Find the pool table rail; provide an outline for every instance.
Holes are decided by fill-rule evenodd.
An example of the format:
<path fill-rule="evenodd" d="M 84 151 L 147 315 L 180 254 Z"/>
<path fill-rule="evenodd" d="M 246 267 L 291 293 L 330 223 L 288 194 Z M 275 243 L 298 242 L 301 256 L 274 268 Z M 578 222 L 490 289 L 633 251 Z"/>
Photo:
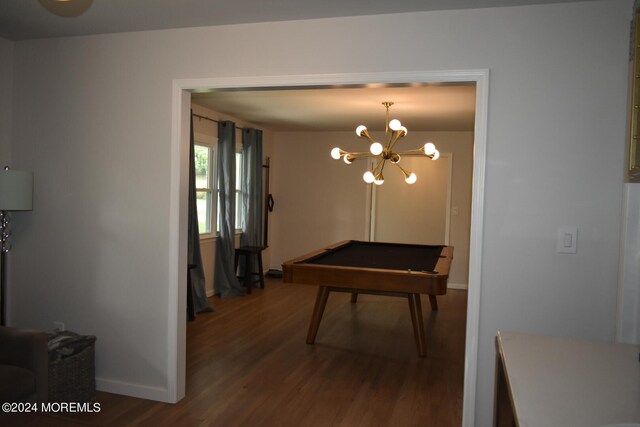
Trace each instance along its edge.
<path fill-rule="evenodd" d="M 405 270 L 395 270 L 315 264 L 305 262 L 345 244 L 350 241 L 343 241 L 332 245 L 306 254 L 283 263 L 283 281 L 289 283 L 333 286 L 367 290 L 436 295 L 445 295 L 447 290 L 447 282 L 453 255 L 453 246 L 444 246 L 442 252 L 433 272 L 429 272 Z"/>

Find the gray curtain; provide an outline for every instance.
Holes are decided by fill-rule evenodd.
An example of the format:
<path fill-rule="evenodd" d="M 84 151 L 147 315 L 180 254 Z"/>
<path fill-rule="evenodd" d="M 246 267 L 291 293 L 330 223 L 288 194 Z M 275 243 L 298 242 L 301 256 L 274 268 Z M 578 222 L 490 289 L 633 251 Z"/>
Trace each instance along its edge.
<path fill-rule="evenodd" d="M 217 171 L 219 202 L 218 206 L 220 222 L 220 228 L 216 244 L 214 283 L 214 292 L 223 297 L 244 295 L 244 289 L 237 279 L 234 268 L 235 246 L 235 226 L 236 209 L 235 204 L 236 192 L 235 133 L 235 123 L 228 121 L 221 121 L 218 125 L 218 140 Z"/>
<path fill-rule="evenodd" d="M 263 236 L 263 205 L 262 154 L 262 130 L 248 128 L 243 130 L 243 173 L 244 179 L 242 183 L 242 204 L 244 221 L 243 228 L 243 233 L 241 237 L 241 246 L 248 246 L 263 247 L 265 242 Z M 253 259 L 252 271 L 257 273 L 257 260 Z"/>
<path fill-rule="evenodd" d="M 195 267 L 187 269 L 190 275 L 192 287 L 192 295 L 195 312 L 205 312 L 213 310 L 207 299 L 206 293 L 204 273 L 200 249 L 199 232 L 196 200 L 195 163 L 194 154 L 195 150 L 194 145 L 194 140 L 193 117 L 191 119 L 190 142 L 190 146 L 189 183 L 189 201 L 188 224 L 188 263 Z"/>

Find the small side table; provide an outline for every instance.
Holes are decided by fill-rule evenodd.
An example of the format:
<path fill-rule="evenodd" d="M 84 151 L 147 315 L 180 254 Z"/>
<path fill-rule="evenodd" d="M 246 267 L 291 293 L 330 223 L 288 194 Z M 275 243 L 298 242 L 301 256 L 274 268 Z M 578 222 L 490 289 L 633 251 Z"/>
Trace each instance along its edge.
<path fill-rule="evenodd" d="M 265 247 L 255 246 L 242 246 L 235 249 L 235 261 L 234 265 L 237 272 L 239 259 L 240 255 L 245 257 L 245 262 L 244 269 L 241 276 L 237 277 L 242 280 L 248 294 L 251 294 L 252 288 L 252 283 L 259 282 L 261 288 L 264 288 L 264 280 L 262 260 L 262 252 Z M 252 257 L 256 257 L 258 265 L 258 272 L 251 272 L 251 261 Z M 258 276 L 258 280 L 252 280 L 252 276 Z"/>

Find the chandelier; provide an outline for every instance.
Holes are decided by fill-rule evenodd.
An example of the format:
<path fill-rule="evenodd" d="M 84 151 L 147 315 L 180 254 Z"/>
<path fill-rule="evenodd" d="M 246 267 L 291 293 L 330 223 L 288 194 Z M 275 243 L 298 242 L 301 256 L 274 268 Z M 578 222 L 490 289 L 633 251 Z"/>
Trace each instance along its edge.
<path fill-rule="evenodd" d="M 356 133 L 359 137 L 367 139 L 371 144 L 368 152 L 348 152 L 343 150 L 338 147 L 332 149 L 331 156 L 338 161 L 341 157 L 346 164 L 350 164 L 355 160 L 362 158 L 378 158 L 377 164 L 363 175 L 363 178 L 366 183 L 372 183 L 379 185 L 384 184 L 383 170 L 385 165 L 388 161 L 398 167 L 403 174 L 406 183 L 411 184 L 416 183 L 417 177 L 415 173 L 407 171 L 399 165 L 402 156 L 425 156 L 436 161 L 439 157 L 439 153 L 434 144 L 430 142 L 425 143 L 422 147 L 407 151 L 395 152 L 394 147 L 397 141 L 407 135 L 408 131 L 398 119 L 389 120 L 389 109 L 395 103 L 387 101 L 382 103 L 386 110 L 386 120 L 385 135 L 387 140 L 384 146 L 379 142 L 375 141 L 370 135 L 366 126 L 361 125 L 356 128 Z"/>

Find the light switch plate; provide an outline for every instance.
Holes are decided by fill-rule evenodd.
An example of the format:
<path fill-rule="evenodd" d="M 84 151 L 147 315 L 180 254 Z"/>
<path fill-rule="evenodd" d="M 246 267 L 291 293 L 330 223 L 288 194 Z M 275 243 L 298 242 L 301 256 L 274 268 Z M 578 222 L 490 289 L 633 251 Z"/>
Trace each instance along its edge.
<path fill-rule="evenodd" d="M 573 254 L 577 253 L 577 227 L 559 227 L 557 234 L 557 253 L 569 253 Z"/>

